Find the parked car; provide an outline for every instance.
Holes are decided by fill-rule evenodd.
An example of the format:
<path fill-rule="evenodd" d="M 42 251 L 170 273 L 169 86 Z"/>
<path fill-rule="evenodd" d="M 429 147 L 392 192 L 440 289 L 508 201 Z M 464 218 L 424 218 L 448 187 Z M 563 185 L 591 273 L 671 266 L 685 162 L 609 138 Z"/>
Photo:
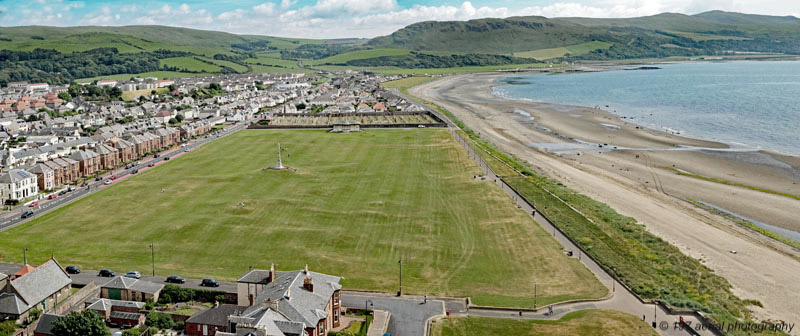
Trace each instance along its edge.
<path fill-rule="evenodd" d="M 154 167 L 155 165 L 155 163 L 152 163 L 148 164 L 148 167 Z"/>
<path fill-rule="evenodd" d="M 113 175 L 108 178 L 112 180 L 118 179 L 117 178 L 117 176 L 115 175 Z"/>
<path fill-rule="evenodd" d="M 123 276 L 136 279 L 140 279 L 141 277 L 141 276 L 140 272 L 136 271 L 132 271 L 128 272 Z"/>
<path fill-rule="evenodd" d="M 189 152 L 190 150 L 188 148 L 183 151 L 185 152 Z"/>
<path fill-rule="evenodd" d="M 176 283 L 181 284 L 185 283 L 185 279 L 178 275 L 173 275 L 166 278 L 166 282 L 172 283 Z"/>
<path fill-rule="evenodd" d="M 81 271 L 78 267 L 70 265 L 65 268 L 66 272 L 70 274 L 77 274 L 81 273 Z"/>
<path fill-rule="evenodd" d="M 157 158 L 161 155 L 157 153 L 153 155 L 153 158 Z"/>
<path fill-rule="evenodd" d="M 95 181 L 101 181 L 103 178 L 101 176 L 97 176 L 95 179 Z"/>
<path fill-rule="evenodd" d="M 60 196 L 62 196 L 67 194 L 67 190 L 63 190 L 57 194 Z"/>
<path fill-rule="evenodd" d="M 140 164 L 139 161 L 135 161 L 137 162 L 132 163 L 132 167 L 138 166 Z"/>
<path fill-rule="evenodd" d="M 140 171 L 138 169 L 134 169 L 131 173 L 134 174 L 136 174 Z"/>
<path fill-rule="evenodd" d="M 30 210 L 26 210 L 21 214 L 21 218 L 24 219 L 33 216 L 34 212 Z"/>
<path fill-rule="evenodd" d="M 48 198 L 49 200 L 56 199 L 58 196 L 54 194 L 52 194 L 48 196 Z"/>
<path fill-rule="evenodd" d="M 81 185 L 81 187 L 85 187 L 89 185 L 88 182 L 83 182 Z"/>
<path fill-rule="evenodd" d="M 76 187 L 74 186 L 69 186 L 67 190 L 70 192 L 75 190 Z"/>
<path fill-rule="evenodd" d="M 133 167 L 131 166 L 133 165 L 129 164 L 125 166 L 125 169 L 129 169 Z"/>
<path fill-rule="evenodd" d="M 112 180 L 108 179 L 110 180 L 106 180 L 104 183 L 105 185 L 109 185 L 112 184 Z"/>
<path fill-rule="evenodd" d="M 27 206 L 31 207 L 34 207 L 39 205 L 40 204 L 36 201 L 32 202 Z"/>
<path fill-rule="evenodd" d="M 165 156 L 164 161 L 166 161 L 170 160 L 170 157 L 166 157 Z"/>
<path fill-rule="evenodd" d="M 101 271 L 100 269 L 98 276 L 105 277 L 114 277 L 115 275 L 116 274 L 112 271 L 108 269 L 102 269 Z"/>
<path fill-rule="evenodd" d="M 219 282 L 213 279 L 208 278 L 204 278 L 206 279 L 203 279 L 200 285 L 202 286 L 211 287 L 219 287 Z"/>

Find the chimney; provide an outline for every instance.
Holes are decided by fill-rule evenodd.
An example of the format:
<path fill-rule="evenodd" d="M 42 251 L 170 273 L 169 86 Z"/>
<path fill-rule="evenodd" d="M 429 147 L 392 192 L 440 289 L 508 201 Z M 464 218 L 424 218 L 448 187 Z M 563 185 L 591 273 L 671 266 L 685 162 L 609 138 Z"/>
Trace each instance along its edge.
<path fill-rule="evenodd" d="M 304 274 L 308 275 L 309 272 L 308 268 L 308 264 L 305 264 L 304 270 Z"/>
<path fill-rule="evenodd" d="M 263 302 L 264 306 L 265 307 L 273 310 L 277 312 L 278 310 L 278 302 L 273 300 L 268 299 Z"/>
<path fill-rule="evenodd" d="M 267 283 L 270 283 L 274 281 L 275 279 L 275 266 L 273 262 L 270 267 L 270 271 Z"/>
<path fill-rule="evenodd" d="M 304 279 L 303 289 L 308 290 L 308 291 L 313 293 L 313 287 L 314 287 L 312 278 L 309 276 Z"/>

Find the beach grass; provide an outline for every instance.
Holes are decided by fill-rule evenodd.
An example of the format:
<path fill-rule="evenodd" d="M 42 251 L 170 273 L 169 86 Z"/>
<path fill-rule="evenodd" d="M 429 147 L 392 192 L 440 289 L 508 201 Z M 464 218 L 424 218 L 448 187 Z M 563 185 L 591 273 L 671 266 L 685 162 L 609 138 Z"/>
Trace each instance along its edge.
<path fill-rule="evenodd" d="M 628 335 L 635 336 L 658 335 L 653 328 L 639 318 L 626 313 L 608 310 L 582 310 L 569 313 L 558 320 L 524 320 L 504 318 L 469 317 L 449 318 L 434 322 L 431 329 L 431 336 L 515 335 L 520 336 L 568 335 L 581 336 L 610 335 Z"/>
<path fill-rule="evenodd" d="M 797 200 L 800 200 L 800 196 L 795 195 L 776 191 L 760 187 L 757 187 L 740 183 L 733 182 L 726 180 L 715 178 L 697 174 L 692 173 L 672 168 L 675 173 L 679 175 L 695 178 L 707 181 L 723 184 L 740 187 L 752 190 L 761 192 L 785 197 Z"/>
<path fill-rule="evenodd" d="M 446 129 L 381 130 L 344 134 L 313 130 L 245 130 L 215 141 L 171 161 L 111 185 L 91 195 L 0 234 L 0 252 L 8 262 L 22 262 L 22 249 L 28 246 L 27 259 L 39 263 L 54 255 L 63 265 L 76 265 L 84 269 L 143 270 L 151 268 L 150 244 L 155 243 L 155 272 L 163 276 L 178 274 L 191 279 L 210 277 L 220 280 L 234 280 L 251 266 L 264 269 L 274 262 L 282 270 L 299 269 L 307 263 L 312 270 L 343 276 L 343 286 L 348 289 L 396 292 L 398 284 L 398 260 L 402 258 L 404 293 L 472 297 L 473 304 L 515 307 L 533 307 L 535 282 L 540 305 L 574 299 L 605 297 L 608 291 L 580 262 L 561 253 L 559 244 L 492 182 L 473 178 L 481 171 Z M 298 171 L 263 170 L 274 165 L 278 141 L 284 149 L 283 163 Z"/>

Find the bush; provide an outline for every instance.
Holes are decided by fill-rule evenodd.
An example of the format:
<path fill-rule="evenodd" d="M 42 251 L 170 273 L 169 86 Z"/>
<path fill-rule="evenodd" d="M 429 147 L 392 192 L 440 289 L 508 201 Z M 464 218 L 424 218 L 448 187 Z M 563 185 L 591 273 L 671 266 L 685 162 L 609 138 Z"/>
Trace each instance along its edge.
<path fill-rule="evenodd" d="M 14 322 L 16 321 L 3 321 L 5 322 L 0 322 L 0 336 L 8 336 L 13 335 L 13 334 L 19 326 Z"/>
<path fill-rule="evenodd" d="M 171 284 L 166 284 L 160 295 L 158 302 L 162 304 L 195 301 L 207 302 L 212 303 L 216 301 L 225 302 L 225 292 L 221 291 L 216 291 L 204 289 L 198 289 L 184 288 Z"/>
<path fill-rule="evenodd" d="M 162 330 L 166 329 L 170 329 L 175 326 L 175 323 L 170 315 L 163 313 L 152 311 L 146 317 L 145 325 L 156 328 Z"/>

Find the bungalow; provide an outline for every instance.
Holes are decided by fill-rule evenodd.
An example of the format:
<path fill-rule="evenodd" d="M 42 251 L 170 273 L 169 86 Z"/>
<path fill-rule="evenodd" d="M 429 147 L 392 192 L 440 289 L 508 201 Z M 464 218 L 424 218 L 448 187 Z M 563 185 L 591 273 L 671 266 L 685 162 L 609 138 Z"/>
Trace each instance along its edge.
<path fill-rule="evenodd" d="M 149 299 L 154 302 L 158 302 L 158 296 L 164 285 L 143 280 L 135 279 L 122 276 L 117 276 L 101 286 L 101 290 L 100 297 L 107 299 L 145 302 Z"/>
<path fill-rule="evenodd" d="M 217 305 L 212 308 L 198 313 L 190 317 L 185 323 L 185 335 L 192 335 L 213 336 L 219 332 L 227 332 L 229 328 L 228 317 L 238 315 L 246 308 L 235 305 L 227 304 Z"/>
<path fill-rule="evenodd" d="M 116 300 L 101 298 L 90 298 L 84 302 L 86 310 L 93 310 L 106 319 L 110 319 L 113 312 L 140 313 L 145 306 L 144 302 Z"/>
<path fill-rule="evenodd" d="M 12 280 L 8 277 L 0 274 L 0 320 L 12 320 L 18 323 L 29 322 L 31 310 L 36 309 L 46 312 L 53 308 L 59 302 L 71 294 L 71 279 L 55 259 L 50 259 L 45 263 Z"/>
<path fill-rule="evenodd" d="M 372 107 L 372 109 L 376 112 L 386 112 L 387 110 L 386 106 L 382 103 L 378 102 L 380 103 L 375 103 Z"/>

